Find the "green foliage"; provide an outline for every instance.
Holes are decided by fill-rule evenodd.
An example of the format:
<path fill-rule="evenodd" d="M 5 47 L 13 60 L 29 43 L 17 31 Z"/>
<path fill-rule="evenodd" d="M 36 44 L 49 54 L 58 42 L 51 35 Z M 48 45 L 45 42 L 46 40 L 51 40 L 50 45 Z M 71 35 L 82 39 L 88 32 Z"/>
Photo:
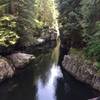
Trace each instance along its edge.
<path fill-rule="evenodd" d="M 100 20 L 99 18 L 100 14 L 99 16 L 100 8 L 100 1 L 98 0 L 92 0 L 94 1 L 90 0 L 88 2 L 84 2 L 83 4 L 85 3 L 85 6 L 81 7 L 84 8 L 83 12 L 84 16 L 83 14 L 85 24 L 87 24 L 87 27 L 83 27 L 84 30 L 82 31 L 84 31 L 83 34 L 85 36 L 84 38 L 87 43 L 86 52 L 86 53 L 88 57 L 96 59 L 98 61 L 100 61 Z M 87 11 L 89 13 L 85 14 L 84 12 L 86 12 L 86 8 L 88 8 Z M 82 0 L 84 1 L 86 0 Z"/>
<path fill-rule="evenodd" d="M 59 9 L 60 15 L 59 19 L 60 25 L 61 35 L 62 37 L 66 36 L 66 37 L 70 38 L 71 46 L 73 46 L 72 44 L 76 45 L 75 44 L 77 43 L 77 45 L 80 45 L 82 42 L 85 43 L 85 50 L 86 54 L 89 58 L 93 58 L 98 61 L 100 61 L 100 0 L 59 0 Z M 80 42 L 78 42 L 76 41 L 80 40 Z"/>
<path fill-rule="evenodd" d="M 34 7 L 35 15 L 36 15 L 35 18 L 39 21 L 43 23 L 43 25 L 50 26 L 52 27 L 54 20 L 54 14 L 53 16 L 54 12 L 54 6 L 53 1 L 55 0 L 35 0 L 35 9 Z"/>
<path fill-rule="evenodd" d="M 82 30 L 81 30 L 82 28 L 81 23 L 80 21 L 82 20 L 82 16 L 80 12 L 80 0 L 60 0 L 59 7 L 60 17 L 59 15 L 60 29 L 61 36 L 62 38 L 64 37 L 69 38 L 68 41 L 70 40 L 71 45 L 77 47 L 77 46 L 80 47 L 79 43 L 80 44 L 82 40 L 82 38 L 81 34 L 80 34 Z"/>
<path fill-rule="evenodd" d="M 15 17 L 11 15 L 7 15 L 0 17 L 0 45 L 2 45 L 7 46 L 15 44 L 18 38 L 19 38 L 15 30 L 16 26 Z"/>
<path fill-rule="evenodd" d="M 21 36 L 20 41 L 21 45 L 25 46 L 29 46 L 33 44 L 35 44 L 36 40 L 37 37 L 38 39 L 38 36 L 41 36 L 42 32 L 38 33 L 39 31 L 37 30 L 43 29 L 44 25 L 45 26 L 51 27 L 53 23 L 54 19 L 53 21 L 53 11 L 51 11 L 55 8 L 53 8 L 54 4 L 53 5 L 53 0 L 20 0 L 16 1 L 18 2 L 17 8 L 18 8 L 16 12 L 18 12 L 17 17 L 17 30 L 19 34 L 20 38 Z"/>
<path fill-rule="evenodd" d="M 96 62 L 97 70 L 100 70 L 100 62 Z"/>
<path fill-rule="evenodd" d="M 86 49 L 86 53 L 88 57 L 92 57 L 96 59 L 98 61 L 100 61 L 100 40 L 91 40 L 88 44 L 88 45 Z"/>
<path fill-rule="evenodd" d="M 17 40 L 18 36 L 20 37 L 19 42 L 22 46 L 28 46 L 34 44 L 36 40 L 37 36 L 41 36 L 42 32 L 39 32 L 39 30 L 42 30 L 44 26 L 52 27 L 54 20 L 54 0 L 0 0 L 0 24 L 1 44 L 2 44 L 6 45 L 11 43 L 11 44 L 13 43 L 14 44 L 15 42 L 10 42 L 13 40 L 10 40 L 9 39 L 9 43 L 8 42 L 8 36 L 11 39 L 11 35 L 13 36 L 14 40 L 15 41 Z M 6 38 L 7 36 L 7 40 Z M 4 35 L 5 34 L 7 35 Z M 38 35 L 39 34 L 41 35 Z"/>
<path fill-rule="evenodd" d="M 13 45 L 16 43 L 19 37 L 17 34 L 16 27 L 16 18 L 12 13 L 11 15 L 11 11 L 10 8 L 12 7 L 10 7 L 13 0 L 0 0 L 0 45 L 6 46 Z"/>
<path fill-rule="evenodd" d="M 34 19 L 34 21 L 36 24 L 36 28 L 42 29 L 41 28 L 43 27 L 44 23 L 43 22 L 36 19 Z"/>

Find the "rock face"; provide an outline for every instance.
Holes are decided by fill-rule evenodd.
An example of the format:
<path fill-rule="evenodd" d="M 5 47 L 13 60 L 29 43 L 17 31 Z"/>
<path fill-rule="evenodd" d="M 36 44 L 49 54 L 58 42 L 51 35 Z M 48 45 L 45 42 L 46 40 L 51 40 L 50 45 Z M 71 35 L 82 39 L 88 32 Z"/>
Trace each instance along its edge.
<path fill-rule="evenodd" d="M 25 65 L 30 62 L 30 60 L 34 59 L 35 57 L 33 55 L 21 53 L 14 53 L 16 54 L 12 54 L 7 57 L 8 58 L 2 57 L 0 57 L 0 82 L 5 79 L 7 78 L 11 78 L 13 75 L 14 77 L 14 75 L 16 71 L 16 69 L 17 69 L 21 70 L 19 69 L 24 68 Z"/>
<path fill-rule="evenodd" d="M 35 58 L 33 55 L 22 53 L 16 53 L 12 54 L 9 56 L 8 57 L 12 62 L 14 66 L 14 67 L 18 69 L 19 68 L 23 68 L 25 64 L 29 63 L 29 61 Z"/>
<path fill-rule="evenodd" d="M 14 74 L 15 69 L 14 69 L 12 64 L 10 63 L 9 63 L 8 59 L 4 58 L 0 58 L 0 82 L 7 77 L 9 77 L 9 78 L 13 76 Z"/>
<path fill-rule="evenodd" d="M 89 84 L 94 88 L 100 91 L 100 75 L 97 74 L 96 65 L 92 63 L 87 61 L 88 60 L 85 60 L 81 57 L 76 55 L 72 56 L 73 55 L 66 55 L 65 54 L 64 59 L 62 63 L 63 66 L 66 71 L 73 75 L 76 79 Z"/>

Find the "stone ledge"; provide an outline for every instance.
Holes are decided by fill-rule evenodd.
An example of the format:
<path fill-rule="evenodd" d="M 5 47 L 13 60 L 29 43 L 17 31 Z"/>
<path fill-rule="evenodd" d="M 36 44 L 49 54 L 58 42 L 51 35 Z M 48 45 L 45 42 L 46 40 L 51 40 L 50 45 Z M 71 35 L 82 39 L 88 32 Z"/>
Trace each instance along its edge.
<path fill-rule="evenodd" d="M 29 63 L 29 62 L 34 59 L 36 58 L 32 55 L 18 52 L 19 53 L 15 53 L 10 55 L 6 57 L 0 57 L 0 82 L 7 78 L 9 78 L 13 77 L 16 71 L 16 69 L 19 70 L 26 67 L 24 66 Z"/>
<path fill-rule="evenodd" d="M 66 55 L 65 54 L 64 59 L 62 63 L 62 67 L 63 66 L 65 70 L 75 77 L 76 79 L 91 85 L 94 89 L 96 89 L 100 91 L 100 76 L 96 74 L 98 73 L 97 72 L 96 65 L 92 63 L 86 61 L 82 58 L 77 55 L 73 56 L 75 55 Z"/>

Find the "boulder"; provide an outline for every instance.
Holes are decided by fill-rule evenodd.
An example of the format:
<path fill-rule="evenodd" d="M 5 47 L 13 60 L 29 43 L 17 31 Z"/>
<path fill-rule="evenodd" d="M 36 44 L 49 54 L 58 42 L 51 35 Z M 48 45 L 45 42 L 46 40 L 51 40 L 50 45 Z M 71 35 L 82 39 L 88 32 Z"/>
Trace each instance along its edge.
<path fill-rule="evenodd" d="M 19 72 L 21 68 L 25 68 L 25 65 L 29 63 L 31 60 L 35 59 L 35 57 L 33 55 L 29 54 L 22 53 L 18 52 L 20 53 L 15 53 L 10 55 L 5 58 L 6 57 L 0 57 L 0 82 L 7 78 L 9 78 L 13 77 L 16 71 L 16 69 L 19 69 Z"/>
<path fill-rule="evenodd" d="M 8 56 L 8 57 L 11 61 L 13 64 L 15 68 L 19 69 L 20 68 L 24 68 L 24 66 L 32 60 L 36 58 L 33 56 L 34 55 L 22 53 L 18 52 L 19 53 L 15 53 Z"/>
<path fill-rule="evenodd" d="M 95 63 L 94 65 L 93 62 L 88 62 L 88 61 L 83 59 L 81 56 L 75 55 L 66 55 L 65 54 L 64 59 L 62 63 L 62 67 L 63 66 L 65 70 L 75 77 L 76 79 L 91 85 L 94 89 L 96 89 L 100 91 L 100 75 L 97 75 L 97 71 Z"/>
<path fill-rule="evenodd" d="M 7 78 L 11 78 L 14 74 L 15 69 L 14 68 L 12 64 L 10 63 L 9 63 L 8 59 L 2 57 L 1 59 L 0 57 L 0 82 L 5 79 Z"/>

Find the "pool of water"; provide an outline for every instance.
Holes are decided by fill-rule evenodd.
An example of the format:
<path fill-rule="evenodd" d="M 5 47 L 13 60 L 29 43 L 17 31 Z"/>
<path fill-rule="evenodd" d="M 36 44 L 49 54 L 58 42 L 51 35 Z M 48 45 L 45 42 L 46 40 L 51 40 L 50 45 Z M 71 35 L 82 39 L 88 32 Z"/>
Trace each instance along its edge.
<path fill-rule="evenodd" d="M 59 45 L 50 52 L 44 54 L 44 53 L 38 56 L 36 60 L 32 62 L 28 65 L 28 69 L 24 71 L 18 75 L 16 76 L 12 79 L 8 80 L 4 82 L 0 85 L 0 100 L 88 100 L 88 99 L 99 95 L 99 92 L 96 91 L 91 88 L 91 87 L 76 80 L 70 75 L 64 71 L 60 65 L 58 64 L 59 56 Z"/>

